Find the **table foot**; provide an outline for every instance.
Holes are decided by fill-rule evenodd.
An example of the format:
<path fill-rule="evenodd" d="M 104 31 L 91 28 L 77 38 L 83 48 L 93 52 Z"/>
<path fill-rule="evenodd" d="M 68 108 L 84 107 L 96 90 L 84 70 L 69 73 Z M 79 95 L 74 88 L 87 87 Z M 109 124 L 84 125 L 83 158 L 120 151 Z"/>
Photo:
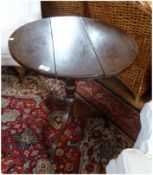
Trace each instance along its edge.
<path fill-rule="evenodd" d="M 67 80 L 65 85 L 66 97 L 66 112 L 63 118 L 62 124 L 60 129 L 59 132 L 59 133 L 56 140 L 53 144 L 52 146 L 54 154 L 56 153 L 56 150 L 60 142 L 62 136 L 64 132 L 68 122 L 70 120 L 70 116 L 73 120 L 74 118 L 74 111 L 73 109 L 75 108 L 73 108 L 75 100 L 75 95 L 74 95 L 76 90 L 76 86 L 75 81 L 71 80 Z"/>

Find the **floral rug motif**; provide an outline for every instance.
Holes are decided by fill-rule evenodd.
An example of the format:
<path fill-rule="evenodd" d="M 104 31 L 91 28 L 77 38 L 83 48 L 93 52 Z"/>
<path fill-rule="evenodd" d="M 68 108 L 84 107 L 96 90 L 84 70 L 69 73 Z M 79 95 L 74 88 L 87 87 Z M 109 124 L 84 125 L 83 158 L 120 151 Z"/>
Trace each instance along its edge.
<path fill-rule="evenodd" d="M 62 81 L 58 81 L 42 76 L 34 75 L 27 73 L 24 80 L 25 82 L 24 86 L 20 83 L 17 74 L 7 72 L 2 72 L 2 99 L 1 97 L 2 105 L 2 173 L 15 174 L 24 174 L 69 173 L 105 173 L 105 167 L 109 160 L 117 156 L 123 149 L 132 147 L 133 141 L 112 124 L 107 127 L 104 126 L 105 123 L 103 119 L 104 115 L 103 113 L 99 113 L 79 97 L 77 97 L 75 111 L 75 121 L 68 124 L 55 154 L 55 159 L 52 158 L 53 153 L 52 144 L 56 138 L 60 127 L 65 108 L 64 101 L 65 94 L 64 89 L 64 84 Z"/>
<path fill-rule="evenodd" d="M 112 121 L 120 128 L 126 133 L 135 141 L 140 130 L 140 116 L 139 111 L 138 111 L 126 103 L 103 86 L 100 84 L 94 81 L 82 81 L 77 83 L 77 91 L 83 96 L 98 109 L 107 115 L 108 118 Z"/>
<path fill-rule="evenodd" d="M 2 99 L 2 154 L 4 159 L 12 157 L 16 157 L 24 167 L 20 173 L 24 174 L 33 172 L 34 173 L 54 173 L 56 169 L 56 173 L 68 173 L 77 172 L 77 167 L 79 163 L 79 154 L 78 150 L 74 147 L 69 147 L 67 142 L 70 141 L 73 143 L 79 142 L 81 140 L 83 129 L 83 121 L 76 117 L 73 123 L 67 127 L 63 135 L 61 144 L 58 148 L 56 154 L 56 162 L 60 162 L 56 166 L 50 163 L 52 156 L 52 142 L 56 139 L 61 123 L 62 118 L 64 114 L 64 110 L 58 110 L 58 107 L 62 109 L 58 104 L 51 103 L 51 110 L 48 110 L 43 102 L 40 104 L 33 99 L 16 98 L 8 96 L 3 96 Z M 11 165 L 9 171 L 7 168 L 7 173 L 16 173 L 13 166 L 18 166 L 18 163 Z M 9 160 L 4 163 L 4 166 L 8 164 Z M 42 167 L 44 163 L 44 168 Z"/>

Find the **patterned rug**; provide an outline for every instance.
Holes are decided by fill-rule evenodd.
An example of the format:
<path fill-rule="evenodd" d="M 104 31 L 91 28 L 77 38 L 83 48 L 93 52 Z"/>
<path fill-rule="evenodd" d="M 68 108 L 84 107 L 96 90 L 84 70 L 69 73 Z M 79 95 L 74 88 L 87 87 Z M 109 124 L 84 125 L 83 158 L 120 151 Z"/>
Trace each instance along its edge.
<path fill-rule="evenodd" d="M 99 83 L 94 81 L 81 81 L 83 82 L 78 82 L 77 84 L 78 90 L 77 88 L 78 93 L 95 106 L 96 108 L 107 116 L 107 118 L 117 125 L 121 130 L 127 134 L 134 140 L 136 140 L 138 133 L 139 133 L 141 124 L 140 123 L 140 111 L 137 110 L 133 107 L 128 104 L 123 100 L 117 96 L 109 90 L 103 86 Z"/>
<path fill-rule="evenodd" d="M 24 86 L 20 83 L 17 75 L 10 69 L 3 69 L 2 76 L 2 157 L 2 173 L 16 174 L 17 173 L 23 174 L 68 173 L 105 173 L 105 167 L 109 160 L 117 156 L 123 149 L 132 147 L 133 141 L 112 124 L 105 128 L 105 123 L 103 119 L 105 117 L 103 113 L 99 113 L 81 98 L 77 95 L 75 111 L 75 121 L 69 123 L 62 137 L 62 139 L 55 155 L 55 159 L 52 159 L 52 143 L 56 138 L 60 127 L 65 108 L 64 101 L 65 94 L 64 89 L 64 84 L 62 81 L 58 81 L 29 73 L 26 74 L 24 81 L 25 81 Z"/>

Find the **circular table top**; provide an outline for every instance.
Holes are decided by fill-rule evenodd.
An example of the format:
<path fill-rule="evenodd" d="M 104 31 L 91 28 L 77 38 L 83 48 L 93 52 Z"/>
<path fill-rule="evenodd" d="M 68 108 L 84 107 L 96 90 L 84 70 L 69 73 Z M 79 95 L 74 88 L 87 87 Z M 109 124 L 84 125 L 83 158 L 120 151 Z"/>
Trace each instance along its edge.
<path fill-rule="evenodd" d="M 104 78 L 108 77 L 113 76 L 124 70 L 132 64 L 137 54 L 137 45 L 135 40 L 122 31 L 108 24 L 103 22 L 97 21 L 93 19 L 81 17 L 51 17 L 32 22 L 25 25 L 16 30 L 9 38 L 9 46 L 10 52 L 14 59 L 20 64 L 25 67 L 43 74 L 53 77 L 63 79 L 71 79 Z"/>

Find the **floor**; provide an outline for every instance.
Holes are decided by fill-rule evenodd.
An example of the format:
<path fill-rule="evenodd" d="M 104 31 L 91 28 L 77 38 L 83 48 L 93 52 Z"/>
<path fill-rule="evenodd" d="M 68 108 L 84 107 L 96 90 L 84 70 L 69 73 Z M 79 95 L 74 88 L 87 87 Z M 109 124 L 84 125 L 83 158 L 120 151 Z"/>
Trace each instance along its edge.
<path fill-rule="evenodd" d="M 131 91 L 118 79 L 114 77 L 115 78 L 112 78 L 100 80 L 98 82 L 102 84 L 106 87 L 110 89 L 110 90 L 121 98 L 125 100 L 128 103 L 134 107 L 140 110 L 141 110 L 145 103 L 151 100 L 151 90 L 149 90 L 143 95 L 142 96 L 138 101 L 135 100 L 133 95 Z"/>
<path fill-rule="evenodd" d="M 65 95 L 63 82 L 54 80 L 33 74 L 28 72 L 25 77 L 25 83 L 21 84 L 16 73 L 12 69 L 8 68 L 2 70 L 2 173 L 13 173 L 11 174 L 19 173 L 23 174 L 26 173 L 44 174 L 49 173 L 105 173 L 105 168 L 109 160 L 117 156 L 123 149 L 132 147 L 134 142 L 135 141 L 126 134 L 115 124 L 110 120 L 106 120 L 107 118 L 105 111 L 99 110 L 87 100 L 83 96 L 84 83 L 77 86 L 81 88 L 78 89 L 75 112 L 75 122 L 70 122 L 66 129 L 59 147 L 58 147 L 54 160 L 52 156 L 52 144 L 57 135 L 64 112 L 64 97 Z M 108 98 L 109 96 L 109 91 L 103 90 L 102 95 Z M 126 107 L 129 109 L 133 112 L 133 108 Z M 93 93 L 88 89 L 89 94 Z M 89 82 L 90 87 L 91 82 Z"/>

